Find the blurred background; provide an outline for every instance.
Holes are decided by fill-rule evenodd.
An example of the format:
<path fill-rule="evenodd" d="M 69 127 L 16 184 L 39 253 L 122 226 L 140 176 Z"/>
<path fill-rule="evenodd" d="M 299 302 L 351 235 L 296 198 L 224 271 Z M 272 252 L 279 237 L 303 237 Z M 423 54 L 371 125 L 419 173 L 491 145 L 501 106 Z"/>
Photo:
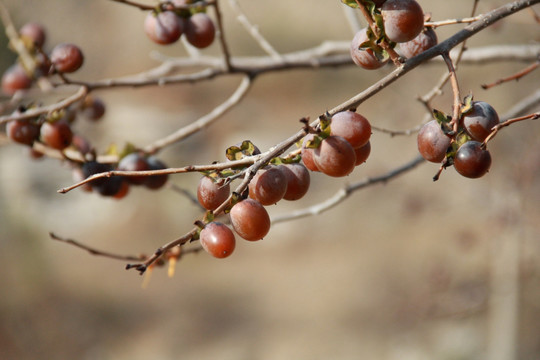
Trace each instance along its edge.
<path fill-rule="evenodd" d="M 367 187 L 323 215 L 275 224 L 264 241 L 250 243 L 239 240 L 234 255 L 221 261 L 203 253 L 183 257 L 173 278 L 167 276 L 167 268 L 155 268 L 145 289 L 137 272 L 124 270 L 125 262 L 99 257 L 49 238 L 50 231 L 102 250 L 128 255 L 153 252 L 159 246 L 186 233 L 202 212 L 187 198 L 167 188 L 156 192 L 135 188 L 121 202 L 76 190 L 62 196 L 55 191 L 74 182 L 69 167 L 54 159 L 32 160 L 23 146 L 0 140 L 0 358 L 5 359 L 440 359 L 539 359 L 540 349 L 540 122 L 526 121 L 504 128 L 490 145 L 493 162 L 489 175 L 477 180 L 464 179 L 449 167 L 438 182 L 431 181 L 439 166 L 427 163 L 386 184 Z M 287 71 L 260 76 L 244 100 L 213 125 L 178 144 L 165 148 L 158 156 L 172 167 L 223 161 L 225 148 L 247 138 L 264 150 L 297 132 L 300 118 L 315 116 L 340 104 L 391 71 L 390 67 L 370 72 L 352 66 L 343 68 Z M 135 74 L 160 64 L 150 55 L 157 52 L 171 56 L 187 55 L 181 43 L 162 48 L 148 40 L 143 31 L 144 11 L 111 1 L 3 0 L 18 28 L 28 21 L 43 23 L 48 30 L 47 49 L 62 41 L 78 44 L 86 55 L 84 67 L 71 78 L 89 81 Z M 241 81 L 236 75 L 196 84 L 96 91 L 108 106 L 104 120 L 96 124 L 78 121 L 74 130 L 87 136 L 101 153 L 112 143 L 122 146 L 128 141 L 142 147 L 201 117 L 226 99 Z M 326 39 L 348 41 L 353 35 L 339 1 L 239 1 L 247 16 L 280 53 L 314 47 Z M 374 126 L 395 130 L 412 129 L 423 121 L 426 109 L 415 98 L 431 90 L 445 70 L 441 61 L 423 65 L 366 102 L 358 109 Z M 277 216 L 324 201 L 345 185 L 385 173 L 417 156 L 416 137 L 373 133 L 371 158 L 348 177 L 336 179 L 313 173 L 311 190 L 303 200 L 269 207 L 270 215 Z M 538 73 L 485 91 L 480 86 L 525 68 L 525 63 L 499 62 L 462 66 L 458 73 L 462 93 L 473 92 L 476 100 L 488 101 L 502 115 L 517 103 L 539 89 Z M 478 34 L 467 43 L 469 48 L 497 44 L 537 44 L 540 39 L 539 25 L 529 11 L 523 11 Z M 226 0 L 221 2 L 227 38 L 232 55 L 264 55 L 240 25 Z M 435 21 L 469 16 L 473 1 L 420 1 Z M 195 194 L 199 174 L 171 175 L 170 182 Z M 0 71 L 4 70 L 16 60 L 2 31 L 0 38 Z M 450 113 L 452 96 L 449 86 L 432 106 Z M 461 27 L 457 24 L 436 30 L 442 41 Z M 504 4 L 503 0 L 479 2 L 479 13 Z M 219 55 L 217 42 L 202 53 Z"/>

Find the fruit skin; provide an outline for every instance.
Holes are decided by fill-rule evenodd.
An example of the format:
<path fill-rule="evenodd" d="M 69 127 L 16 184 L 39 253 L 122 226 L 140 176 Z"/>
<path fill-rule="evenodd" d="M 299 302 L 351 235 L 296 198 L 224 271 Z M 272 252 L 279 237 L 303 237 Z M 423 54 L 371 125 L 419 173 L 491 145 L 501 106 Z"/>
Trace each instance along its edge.
<path fill-rule="evenodd" d="M 29 89 L 32 85 L 32 79 L 28 75 L 22 66 L 17 63 L 9 67 L 3 74 L 1 80 L 1 86 L 4 93 L 10 96 L 14 95 L 16 91 L 20 90 Z"/>
<path fill-rule="evenodd" d="M 115 196 L 118 192 L 122 190 L 124 179 L 123 177 L 113 176 L 114 177 L 96 179 L 89 183 L 90 187 L 94 190 L 98 191 L 101 195 L 106 196 Z M 107 172 L 113 170 L 113 167 L 109 164 L 105 164 L 94 161 L 85 162 L 82 166 L 82 174 L 84 179 L 98 173 Z"/>
<path fill-rule="evenodd" d="M 36 46 L 40 48 L 44 45 L 46 38 L 46 33 L 44 28 L 42 25 L 35 23 L 28 23 L 22 26 L 18 33 L 22 36 L 21 37 L 29 40 Z"/>
<path fill-rule="evenodd" d="M 104 115 L 106 110 L 105 103 L 100 98 L 91 96 L 87 96 L 84 102 L 82 110 L 82 114 L 88 119 L 94 121 L 101 119 Z"/>
<path fill-rule="evenodd" d="M 329 136 L 321 142 L 319 148 L 315 149 L 313 158 L 316 165 L 320 171 L 327 175 L 334 177 L 342 177 L 351 173 L 355 169 L 356 158 L 354 150 L 347 140 L 339 136 Z"/>
<path fill-rule="evenodd" d="M 356 157 L 355 167 L 356 166 L 360 165 L 363 163 L 367 160 L 370 154 L 371 150 L 371 146 L 369 140 L 364 146 L 354 149 Z"/>
<path fill-rule="evenodd" d="M 144 31 L 149 38 L 157 44 L 166 45 L 174 43 L 180 38 L 184 30 L 182 22 L 178 16 L 173 11 L 163 11 L 156 15 L 155 13 L 151 12 L 148 14 L 144 22 Z"/>
<path fill-rule="evenodd" d="M 314 150 L 315 149 L 306 147 L 306 143 L 310 140 L 311 140 L 316 136 L 313 134 L 308 134 L 308 135 L 304 137 L 301 150 L 302 161 L 306 167 L 308 169 L 312 171 L 316 171 L 318 172 L 319 170 L 315 163 L 313 159 Z"/>
<path fill-rule="evenodd" d="M 71 73 L 76 71 L 82 66 L 84 61 L 84 57 L 82 52 L 79 47 L 73 44 L 63 43 L 56 46 L 52 51 L 50 57 L 52 63 L 57 71 L 61 73 Z"/>
<path fill-rule="evenodd" d="M 252 179 L 249 184 L 249 196 L 263 205 L 273 205 L 283 198 L 287 190 L 287 179 L 284 173 L 275 166 L 269 166 L 265 168 L 258 170 L 254 177 Z"/>
<path fill-rule="evenodd" d="M 215 36 L 215 28 L 214 24 L 212 20 L 209 16 L 204 13 L 197 13 L 185 20 L 185 32 L 186 38 L 190 44 L 198 48 L 205 48 L 209 46 L 213 43 Z"/>
<path fill-rule="evenodd" d="M 39 125 L 31 121 L 27 120 L 16 120 L 6 123 L 6 133 L 9 138 L 13 141 L 21 144 L 26 145 L 32 146 L 34 142 L 38 139 L 40 131 Z"/>
<path fill-rule="evenodd" d="M 225 225 L 219 222 L 210 222 L 200 231 L 200 241 L 203 249 L 216 258 L 225 258 L 231 255 L 235 248 L 236 241 L 235 236 L 231 229 Z"/>
<path fill-rule="evenodd" d="M 463 115 L 463 123 L 468 133 L 473 139 L 481 142 L 485 140 L 487 136 L 491 133 L 491 129 L 495 126 L 499 124 L 499 116 L 493 107 L 488 103 L 481 101 L 474 101 L 472 105 L 473 107 L 471 111 Z"/>
<path fill-rule="evenodd" d="M 436 120 L 432 120 L 422 126 L 417 136 L 417 144 L 419 152 L 424 159 L 428 161 L 437 163 L 442 161 L 446 155 L 447 150 L 450 145 L 451 141 L 450 137 L 446 136 L 442 130 L 440 125 Z"/>
<path fill-rule="evenodd" d="M 400 43 L 406 42 L 414 39 L 422 30 L 424 26 L 424 15 L 421 6 L 414 0 L 388 0 L 381 6 L 381 13 L 383 17 L 384 28 L 386 36 L 389 40 Z"/>
<path fill-rule="evenodd" d="M 299 163 L 295 163 L 291 164 L 282 164 L 278 166 L 279 170 L 284 174 L 287 181 L 287 189 L 283 197 L 283 199 L 290 201 L 294 201 L 300 199 L 308 192 L 310 184 L 310 176 L 309 172 L 305 166 Z"/>
<path fill-rule="evenodd" d="M 52 148 L 59 150 L 63 150 L 72 144 L 73 133 L 69 124 L 63 120 L 59 120 L 54 122 L 44 122 L 41 127 L 40 132 L 41 141 Z"/>
<path fill-rule="evenodd" d="M 482 148 L 482 143 L 477 141 L 469 141 L 460 146 L 454 159 L 454 167 L 459 174 L 468 178 L 479 178 L 486 174 L 489 170 L 492 161 L 489 151 Z"/>
<path fill-rule="evenodd" d="M 344 111 L 335 114 L 332 118 L 331 123 L 331 135 L 341 136 L 350 143 L 353 148 L 358 148 L 363 146 L 369 141 L 371 134 L 371 126 L 368 120 L 363 116 L 352 111 Z"/>
<path fill-rule="evenodd" d="M 144 183 L 144 186 L 152 190 L 157 190 L 164 186 L 168 180 L 168 174 L 162 175 L 147 176 Z M 167 167 L 166 165 L 154 156 L 151 156 L 145 159 L 148 165 L 148 170 L 157 170 L 166 169 Z"/>
<path fill-rule="evenodd" d="M 216 183 L 210 177 L 204 176 L 200 179 L 197 190 L 197 197 L 199 202 L 206 210 L 210 210 L 212 211 L 219 207 L 228 197 L 230 193 L 230 185 L 228 184 L 221 186 Z"/>
<path fill-rule="evenodd" d="M 265 208 L 257 201 L 248 198 L 248 199 L 243 200 L 233 206 L 230 213 L 231 222 L 236 233 L 244 239 L 250 241 L 256 241 L 262 239 L 270 231 L 270 218 Z"/>
<path fill-rule="evenodd" d="M 366 32 L 368 28 L 363 28 L 356 33 L 350 45 L 350 54 L 353 61 L 356 65 L 368 70 L 378 69 L 385 65 L 387 61 L 380 61 L 374 54 L 373 50 L 369 48 L 365 49 L 359 49 L 360 45 L 369 40 Z"/>
<path fill-rule="evenodd" d="M 127 155 L 121 159 L 118 165 L 118 170 L 125 171 L 143 171 L 150 170 L 149 165 L 146 159 L 142 154 L 137 152 L 134 152 Z M 126 176 L 126 181 L 131 184 L 136 185 L 143 185 L 147 180 L 147 176 Z"/>
<path fill-rule="evenodd" d="M 434 46 L 438 44 L 438 39 L 436 34 L 432 27 L 428 27 L 423 29 L 423 30 L 418 36 L 411 40 L 400 44 L 401 54 L 407 58 L 411 58 L 425 51 Z"/>

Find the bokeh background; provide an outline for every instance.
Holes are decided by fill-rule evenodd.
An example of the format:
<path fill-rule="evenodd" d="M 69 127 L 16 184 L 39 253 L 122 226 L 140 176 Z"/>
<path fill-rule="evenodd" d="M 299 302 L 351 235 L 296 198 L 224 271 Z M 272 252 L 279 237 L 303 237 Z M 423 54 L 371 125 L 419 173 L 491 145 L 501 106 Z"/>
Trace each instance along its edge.
<path fill-rule="evenodd" d="M 147 253 L 187 232 L 202 212 L 187 198 L 169 189 L 153 192 L 136 188 L 121 202 L 78 191 L 60 195 L 55 190 L 73 183 L 70 167 L 55 160 L 32 161 L 24 147 L 0 139 L 0 359 L 408 359 L 539 359 L 540 347 L 540 122 L 526 121 L 504 129 L 490 145 L 493 161 L 491 172 L 482 179 L 468 180 L 448 169 L 437 183 L 431 180 L 438 167 L 428 163 L 386 184 L 368 187 L 322 215 L 274 225 L 265 241 L 254 243 L 239 241 L 234 255 L 219 261 L 204 253 L 183 257 L 171 279 L 164 268 L 155 269 L 145 290 L 140 287 L 144 279 L 134 271 L 124 271 L 125 262 L 95 256 L 48 238 L 50 230 L 103 250 L 124 254 Z M 390 67 L 371 72 L 347 66 L 339 69 L 299 70 L 260 76 L 244 101 L 209 128 L 160 152 L 160 157 L 171 167 L 223 160 L 226 147 L 247 138 L 265 150 L 297 131 L 300 117 L 314 117 L 353 96 L 390 71 Z M 92 80 L 135 74 L 159 64 L 151 54 L 186 56 L 181 44 L 161 48 L 146 39 L 142 29 L 145 12 L 111 1 L 3 0 L 18 27 L 31 20 L 47 25 L 47 49 L 61 42 L 76 42 L 86 54 L 85 66 L 72 78 Z M 107 102 L 107 114 L 99 124 L 78 121 L 75 130 L 86 135 L 101 153 L 112 143 L 122 146 L 128 141 L 142 147 L 197 119 L 225 100 L 239 83 L 239 76 L 229 76 L 198 84 L 103 90 L 95 93 Z M 245 13 L 280 53 L 313 47 L 325 40 L 347 40 L 353 37 L 339 1 L 239 1 Z M 414 98 L 429 91 L 446 69 L 440 61 L 419 68 L 363 104 L 359 110 L 377 127 L 398 130 L 413 128 L 423 121 L 426 109 Z M 416 156 L 416 136 L 393 137 L 374 131 L 371 158 L 347 178 L 333 179 L 313 173 L 310 194 L 298 202 L 279 204 L 268 209 L 273 217 L 318 203 L 330 197 L 344 185 L 385 173 Z M 491 104 L 502 114 L 539 88 L 538 74 L 485 91 L 479 85 L 511 74 L 527 65 L 523 63 L 500 62 L 491 64 L 463 65 L 458 72 L 461 90 Z M 531 44 L 540 41 L 540 26 L 526 10 L 475 36 L 468 44 L 469 48 L 497 44 Z M 262 51 L 240 26 L 227 1 L 222 2 L 227 39 L 233 55 L 263 55 Z M 469 16 L 472 1 L 420 1 L 421 6 L 436 20 Z M 170 181 L 194 194 L 199 174 L 173 175 Z M 16 59 L 0 34 L 0 70 L 6 69 Z M 442 111 L 451 111 L 451 91 L 447 86 L 433 104 Z M 506 1 L 480 1 L 479 12 L 488 11 Z M 439 39 L 444 39 L 458 29 L 460 25 L 438 29 Z M 219 55 L 218 44 L 203 53 Z"/>

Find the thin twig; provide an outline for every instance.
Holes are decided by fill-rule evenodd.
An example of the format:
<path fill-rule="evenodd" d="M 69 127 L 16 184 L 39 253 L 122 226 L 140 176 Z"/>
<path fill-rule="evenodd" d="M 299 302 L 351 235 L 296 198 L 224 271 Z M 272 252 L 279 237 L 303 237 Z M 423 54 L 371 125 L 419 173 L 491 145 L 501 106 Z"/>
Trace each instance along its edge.
<path fill-rule="evenodd" d="M 250 77 L 244 76 L 239 86 L 227 100 L 216 107 L 209 113 L 190 124 L 179 129 L 165 138 L 156 141 L 148 146 L 144 147 L 144 151 L 147 153 L 154 153 L 165 147 L 182 140 L 208 126 L 225 114 L 229 110 L 240 102 L 244 98 L 251 86 L 252 82 Z"/>
<path fill-rule="evenodd" d="M 450 19 L 439 21 L 435 21 L 425 22 L 424 26 L 427 27 L 431 27 L 435 29 L 435 28 L 440 26 L 451 25 L 467 23 L 471 23 L 477 21 L 482 16 L 480 15 L 478 16 L 465 18 L 457 19 Z"/>
<path fill-rule="evenodd" d="M 344 201 L 356 191 L 379 183 L 385 183 L 413 169 L 417 166 L 425 161 L 421 156 L 418 156 L 407 163 L 379 176 L 366 178 L 358 182 L 346 186 L 336 192 L 333 196 L 318 204 L 306 208 L 293 211 L 292 213 L 278 216 L 272 219 L 272 224 L 288 221 L 310 216 L 318 215 L 329 210 Z"/>
<path fill-rule="evenodd" d="M 41 115 L 48 114 L 61 110 L 66 108 L 72 104 L 79 101 L 85 97 L 88 93 L 88 89 L 82 85 L 74 94 L 56 103 L 46 106 L 31 108 L 25 111 L 10 115 L 0 116 L 0 124 L 15 120 L 30 119 Z"/>
<path fill-rule="evenodd" d="M 526 120 L 535 120 L 539 118 L 540 118 L 540 112 L 536 112 L 538 113 L 535 113 L 523 116 L 517 118 L 509 119 L 505 121 L 500 123 L 494 127 L 493 127 L 492 131 L 486 138 L 483 142 L 484 146 L 495 137 L 499 130 L 504 127 L 508 126 L 514 123 Z"/>
<path fill-rule="evenodd" d="M 121 255 L 100 250 L 96 249 L 72 239 L 66 238 L 59 236 L 52 232 L 50 232 L 49 235 L 51 239 L 55 240 L 72 245 L 79 248 L 87 251 L 91 254 L 124 261 L 134 261 L 143 260 L 146 258 L 144 255 L 140 256 L 126 255 Z"/>
<path fill-rule="evenodd" d="M 217 26 L 219 30 L 218 34 L 222 50 L 224 61 L 225 67 L 225 71 L 230 73 L 232 68 L 230 58 L 230 53 L 225 36 L 222 16 L 221 11 L 219 5 L 219 1 L 216 0 L 214 6 L 217 22 Z"/>
<path fill-rule="evenodd" d="M 249 20 L 245 14 L 240 7 L 237 0 L 229 0 L 229 4 L 232 9 L 237 13 L 237 19 L 240 23 L 266 53 L 272 58 L 281 61 L 282 57 L 280 53 L 274 49 L 272 45 L 266 40 L 259 31 L 258 27 L 253 25 Z"/>
<path fill-rule="evenodd" d="M 482 84 L 481 87 L 486 90 L 501 84 L 505 82 L 516 80 L 516 81 L 527 75 L 536 69 L 540 64 L 540 60 L 537 60 L 536 62 L 530 65 L 516 73 L 504 78 L 502 78 L 490 84 Z"/>

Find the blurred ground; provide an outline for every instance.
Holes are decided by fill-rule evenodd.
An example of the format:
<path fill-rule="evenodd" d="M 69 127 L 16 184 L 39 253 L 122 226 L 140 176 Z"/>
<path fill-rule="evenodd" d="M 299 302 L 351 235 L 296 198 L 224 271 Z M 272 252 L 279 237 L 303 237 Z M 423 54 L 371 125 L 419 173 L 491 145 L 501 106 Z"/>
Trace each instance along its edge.
<path fill-rule="evenodd" d="M 49 230 L 111 252 L 127 254 L 147 253 L 186 232 L 200 213 L 186 198 L 167 189 L 155 193 L 136 188 L 121 202 L 75 191 L 61 196 L 55 190 L 72 183 L 70 170 L 54 160 L 32 161 L 21 146 L 5 143 L 0 148 L 0 262 L 4 271 L 0 279 L 0 359 L 415 359 L 538 359 L 540 355 L 540 222 L 540 123 L 528 121 L 505 128 L 489 146 L 494 160 L 490 174 L 479 180 L 466 180 L 449 168 L 438 182 L 431 182 L 438 165 L 426 164 L 396 180 L 360 191 L 339 206 L 320 216 L 275 225 L 266 240 L 256 243 L 239 242 L 234 256 L 218 261 L 203 253 L 183 258 L 171 280 L 164 269 L 154 270 L 148 289 L 141 289 L 142 278 L 132 271 L 124 271 L 125 263 L 98 257 L 49 239 Z M 225 147 L 248 138 L 264 150 L 297 131 L 301 116 L 315 116 L 356 94 L 390 70 L 367 72 L 354 68 L 296 71 L 261 76 L 245 100 L 210 128 L 159 154 L 172 167 L 222 160 Z M 159 48 L 148 41 L 142 31 L 143 11 L 109 1 L 5 1 L 17 25 L 36 20 L 48 26 L 50 45 L 67 41 L 79 44 L 87 55 L 84 68 L 73 77 L 88 80 L 132 74 L 156 65 L 148 53 L 158 50 L 169 55 L 184 55 L 181 45 Z M 240 80 L 232 77 L 194 85 L 99 91 L 109 107 L 105 120 L 97 125 L 76 124 L 102 151 L 112 142 L 131 141 L 141 147 L 202 116 L 229 96 Z M 316 46 L 323 40 L 346 40 L 352 37 L 338 1 L 312 2 L 275 0 L 270 2 L 240 1 L 244 10 L 280 52 Z M 414 96 L 428 92 L 444 70 L 441 63 L 424 65 L 368 101 L 358 110 L 378 127 L 405 130 L 421 123 L 425 111 Z M 375 131 L 372 140 L 372 154 L 368 162 L 345 179 L 331 179 L 313 173 L 311 193 L 302 201 L 274 206 L 269 211 L 275 216 L 317 203 L 334 194 L 342 185 L 384 173 L 416 156 L 416 137 L 391 137 Z M 476 99 L 490 102 L 501 114 L 538 88 L 538 74 L 484 92 L 479 85 L 513 73 L 526 64 L 506 63 L 463 66 L 458 75 L 463 93 L 473 90 Z M 525 11 L 472 39 L 467 46 L 539 42 L 538 26 Z M 257 55 L 262 53 L 236 22 L 226 1 L 221 1 L 232 54 Z M 471 1 L 419 1 L 438 20 L 469 15 Z M 198 174 L 172 176 L 173 183 L 195 192 Z M 450 112 L 451 91 L 447 87 L 433 105 Z M 1 39 L 0 63 L 2 71 L 15 59 Z M 486 11 L 506 2 L 480 1 L 480 11 Z M 440 30 L 439 39 L 447 38 L 457 27 Z M 206 52 L 215 54 L 220 50 L 216 44 Z"/>

